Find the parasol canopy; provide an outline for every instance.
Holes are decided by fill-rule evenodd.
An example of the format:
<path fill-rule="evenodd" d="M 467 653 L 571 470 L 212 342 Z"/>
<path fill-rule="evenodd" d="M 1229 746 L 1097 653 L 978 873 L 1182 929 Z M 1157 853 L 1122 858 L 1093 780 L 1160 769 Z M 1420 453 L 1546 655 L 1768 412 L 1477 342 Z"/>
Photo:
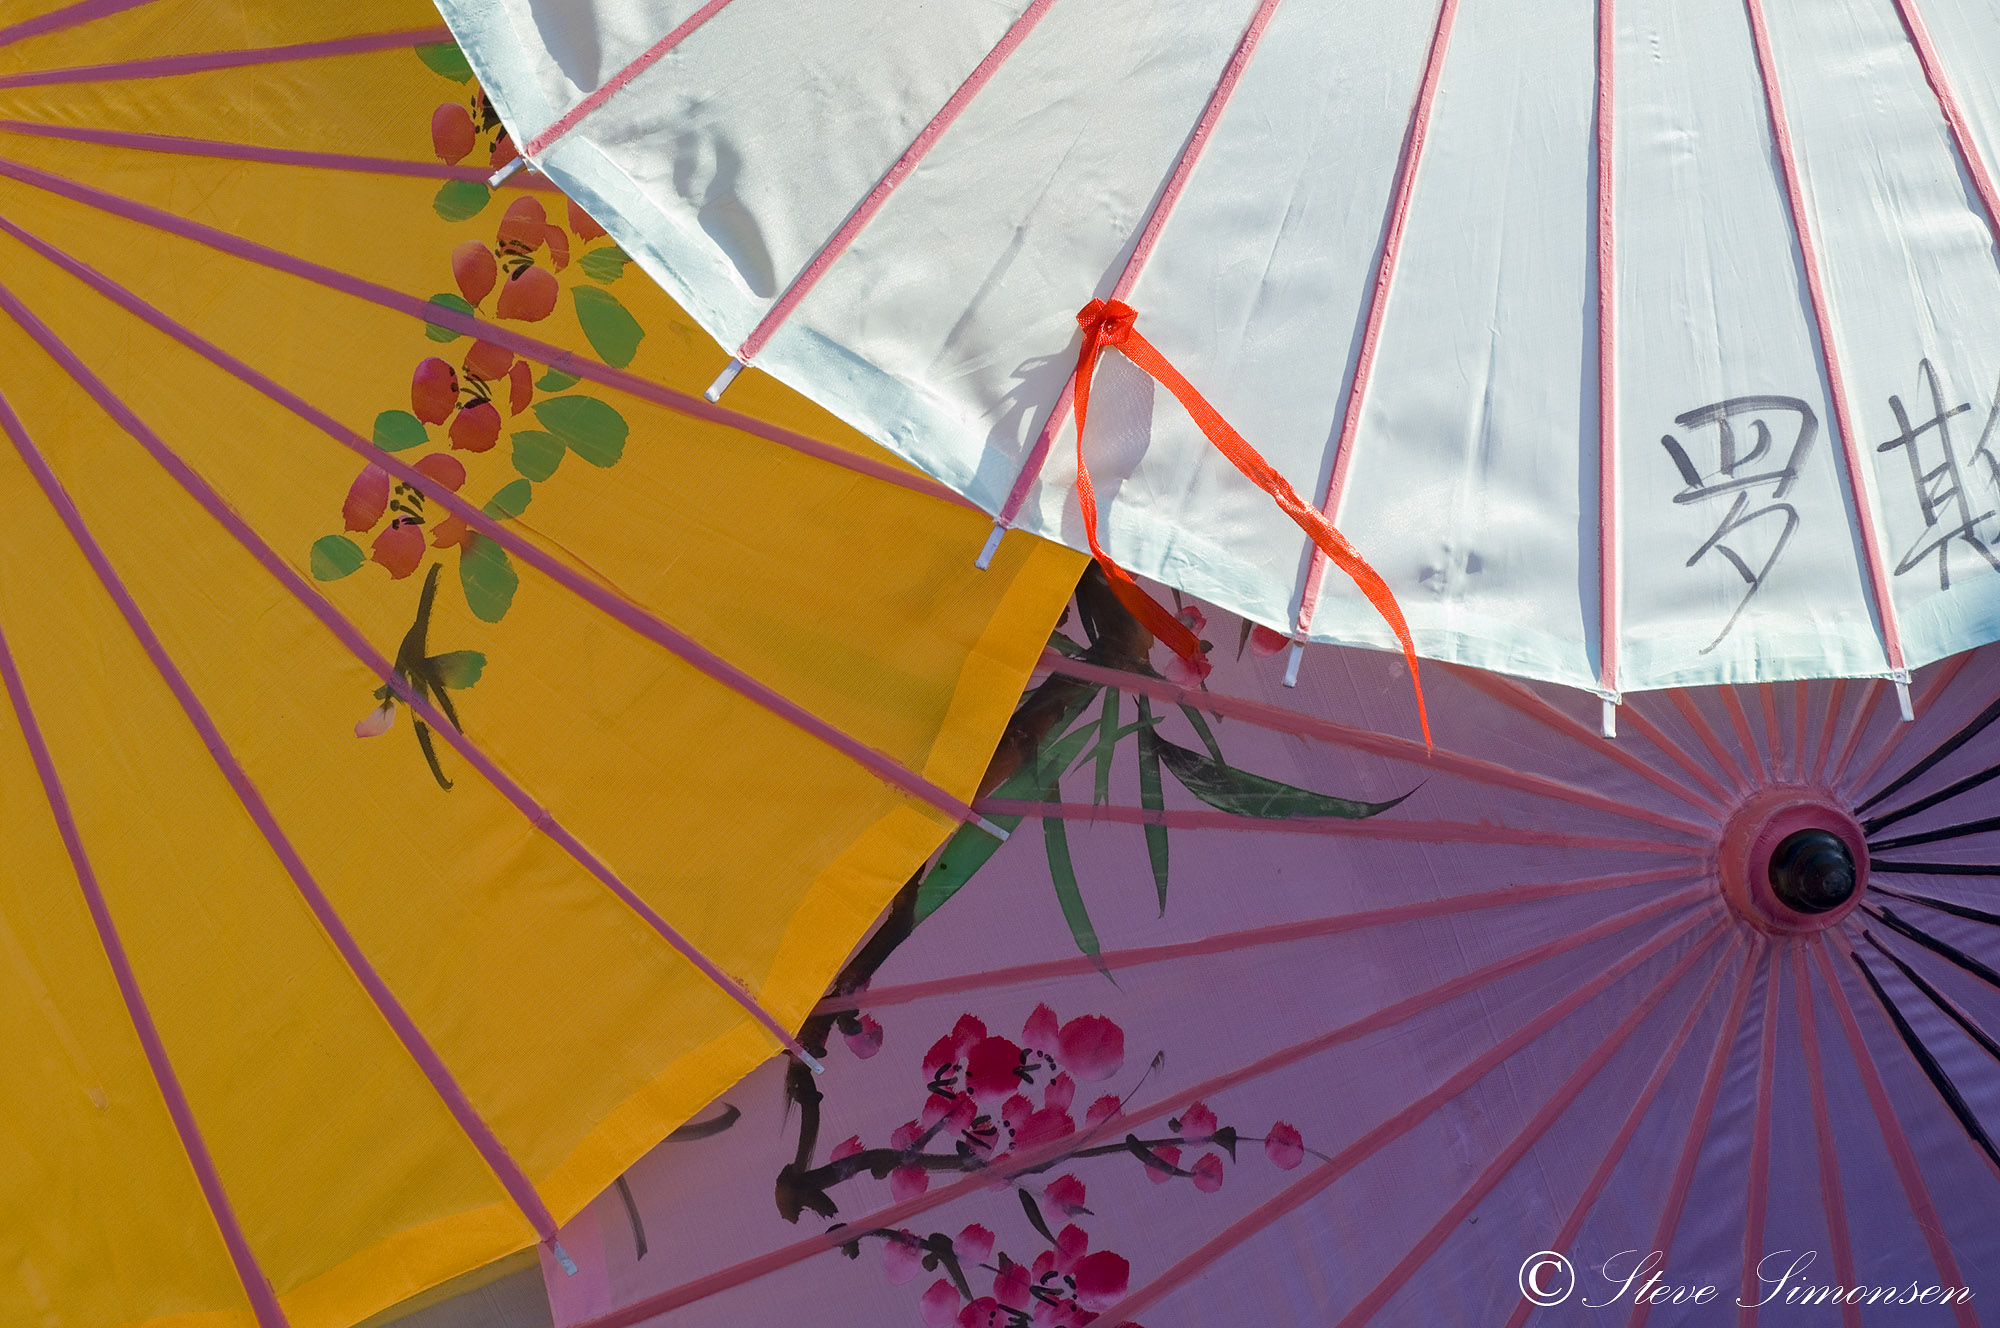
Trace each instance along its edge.
<path fill-rule="evenodd" d="M 2000 335 L 1989 312 L 1999 300 L 2000 12 L 1965 0 L 1195 0 L 833 6 L 805 0 L 444 0 L 439 4 L 533 165 L 574 193 L 737 359 L 761 369 L 796 387 L 1013 526 L 1086 547 L 1076 460 L 1095 472 L 1109 557 L 1296 639 L 1393 647 L 1392 624 L 1259 487 L 1198 404 L 1125 356 L 1105 357 L 1080 452 L 1073 425 L 1101 299 L 1136 311 L 1135 331 L 1384 577 L 1425 655 L 1600 692 L 1844 675 L 1891 676 L 2000 637 Z"/>
<path fill-rule="evenodd" d="M 2000 841 L 1988 794 L 2000 765 L 2000 661 L 1991 647 L 1920 672 L 1909 726 L 1882 681 L 1680 690 L 1631 699 L 1620 743 L 1601 742 L 1576 694 L 1458 669 L 1432 670 L 1438 748 L 1415 742 L 1391 658 L 1352 650 L 1310 652 L 1296 692 L 1284 690 L 1280 657 L 1237 650 L 1242 624 L 1190 603 L 1189 620 L 1221 656 L 1206 692 L 1167 682 L 1100 582 L 1086 581 L 976 805 L 1022 827 L 996 851 L 963 836 L 907 888 L 801 1036 L 828 1051 L 826 1076 L 764 1066 L 639 1164 L 565 1229 L 584 1272 L 547 1280 L 563 1328 L 875 1323 L 898 1328 L 1182 1328 L 1226 1324 L 1716 1325 L 1977 1324 L 2000 1291 L 2000 913 L 1991 905 Z"/>
<path fill-rule="evenodd" d="M 78 1328 L 336 1328 L 541 1239 L 708 1100 L 781 1045 L 895 889 L 955 826 L 1079 564 L 1066 550 L 1023 539 L 985 576 L 970 566 L 990 524 L 981 513 L 774 383 L 712 408 L 696 395 L 723 359 L 583 212 L 535 177 L 496 192 L 481 181 L 512 148 L 446 31 L 422 2 L 39 4 L 0 18 L 0 995 L 0 1323 Z"/>

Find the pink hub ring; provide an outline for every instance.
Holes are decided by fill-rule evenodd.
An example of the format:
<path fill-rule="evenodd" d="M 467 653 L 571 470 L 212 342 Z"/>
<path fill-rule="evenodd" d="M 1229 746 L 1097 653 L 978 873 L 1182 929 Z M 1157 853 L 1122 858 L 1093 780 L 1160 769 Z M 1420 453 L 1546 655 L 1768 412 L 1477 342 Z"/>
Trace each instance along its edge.
<path fill-rule="evenodd" d="M 1719 845 L 1717 867 L 1725 899 L 1739 916 L 1764 931 L 1784 935 L 1805 935 L 1835 926 L 1858 906 L 1867 880 L 1869 856 L 1861 826 L 1846 808 L 1819 790 L 1780 788 L 1766 790 L 1745 801 L 1730 817 Z"/>

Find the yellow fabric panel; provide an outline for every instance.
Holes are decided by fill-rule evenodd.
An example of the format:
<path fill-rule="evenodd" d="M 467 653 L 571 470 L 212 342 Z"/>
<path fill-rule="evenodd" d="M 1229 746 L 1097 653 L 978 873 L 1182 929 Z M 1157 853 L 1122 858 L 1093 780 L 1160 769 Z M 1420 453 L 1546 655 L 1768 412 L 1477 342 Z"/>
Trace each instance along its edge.
<path fill-rule="evenodd" d="M 403 707 L 387 734 L 355 737 L 382 681 L 209 516 L 12 321 L 0 316 L 4 393 L 312 875 L 479 1112 L 560 1219 L 771 1051 L 770 1037 L 447 745 L 434 780 Z M 341 1328 L 530 1242 L 530 1229 L 339 957 L 11 447 L 0 447 L 0 612 L 149 1002 L 258 1259 L 298 1328 Z M 350 537 L 360 555 L 386 522 L 348 533 L 342 505 L 364 463 L 336 441 L 11 238 L 0 237 L 0 281 L 386 657 L 412 632 L 427 568 L 442 570 L 421 653 L 479 652 L 477 679 L 449 691 L 471 741 L 779 1019 L 796 1025 L 896 888 L 951 829 L 949 819 L 710 679 L 521 562 L 504 612 L 459 584 L 460 550 L 428 546 L 414 571 L 317 566 L 315 542 Z M 961 798 L 968 797 L 1080 565 L 1065 549 L 1011 536 L 988 573 L 972 568 L 986 516 L 608 387 L 547 380 L 534 399 L 598 401 L 628 430 L 615 458 L 581 441 L 538 470 L 516 448 L 547 422 L 501 399 L 502 435 L 490 451 L 453 450 L 438 423 L 399 457 L 461 463 L 469 501 L 513 501 L 515 532 Z M 132 1033 L 11 717 L 0 711 L 0 1027 L 22 1070 L 0 1078 L 0 1324 L 252 1328 L 252 1318 Z M 506 206 L 535 196 L 574 245 L 549 317 L 503 326 L 599 359 L 581 311 L 612 297 L 644 336 L 613 350 L 640 379 L 696 394 L 726 358 L 658 292 L 576 232 L 559 195 L 506 189 L 469 214 L 439 203 L 444 180 L 88 144 L 0 130 L 0 156 L 422 298 L 455 291 L 453 248 L 493 245 Z M 433 340 L 420 319 L 12 179 L 0 178 L 0 216 L 92 267 L 366 438 L 383 412 L 410 412 L 412 369 L 434 355 L 463 370 L 471 339 Z M 0 89 L 0 119 L 389 158 L 432 166 L 430 112 L 473 94 L 405 49 L 166 77 Z M 0 74 L 430 27 L 423 0 L 375 0 L 339 6 L 158 0 L 123 15 L 0 49 Z M 909 469 L 770 380 L 746 376 L 728 406 L 907 473 Z"/>
<path fill-rule="evenodd" d="M 22 40 L 5 51 L 9 64 L 24 70 L 46 71 L 197 53 L 246 50 L 334 40 L 380 32 L 442 29 L 436 10 L 404 0 L 343 0 L 339 4 L 217 3 L 212 0 L 153 0 L 122 13 Z M 0 25 L 17 21 L 15 9 L 23 20 L 62 6 L 58 4 L 20 4 L 10 0 Z"/>
<path fill-rule="evenodd" d="M 21 737 L 10 724 L 0 741 L 0 915 L 0 1046 L 6 1047 L 6 1072 L 0 1075 L 0 1166 L 7 1218 L 0 1242 L 0 1322 L 40 1328 L 72 1323 L 115 1323 L 243 1302 L 214 1225 L 199 1221 L 204 1206 L 136 1040 L 123 1025 L 125 1014 Z"/>

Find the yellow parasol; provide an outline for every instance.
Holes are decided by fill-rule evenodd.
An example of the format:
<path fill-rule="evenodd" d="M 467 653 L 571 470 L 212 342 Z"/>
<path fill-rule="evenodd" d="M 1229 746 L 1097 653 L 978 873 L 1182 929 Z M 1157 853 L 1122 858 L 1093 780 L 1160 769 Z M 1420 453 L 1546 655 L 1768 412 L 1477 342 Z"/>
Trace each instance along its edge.
<path fill-rule="evenodd" d="M 497 192 L 480 182 L 513 149 L 423 0 L 213 5 L 200 0 L 14 0 L 0 19 L 0 898 L 0 1324 L 339 1327 L 542 1238 L 795 1028 L 887 899 L 954 827 L 1080 565 L 1075 554 L 1029 539 L 1010 540 L 991 573 L 972 569 L 988 519 L 774 383 L 749 384 L 726 411 L 696 396 L 724 358 L 581 213 L 530 175 Z"/>

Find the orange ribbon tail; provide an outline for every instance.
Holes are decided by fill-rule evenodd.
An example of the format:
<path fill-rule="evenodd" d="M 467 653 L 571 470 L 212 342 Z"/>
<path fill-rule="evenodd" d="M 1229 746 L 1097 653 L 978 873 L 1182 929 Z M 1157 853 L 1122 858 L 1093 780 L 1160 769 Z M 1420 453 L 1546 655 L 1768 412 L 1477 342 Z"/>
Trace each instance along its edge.
<path fill-rule="evenodd" d="M 1290 485 L 1205 399 L 1135 327 L 1136 313 L 1121 301 L 1092 300 L 1076 317 L 1085 335 L 1077 367 L 1075 392 L 1078 497 L 1090 550 L 1106 574 L 1115 594 L 1155 636 L 1205 677 L 1210 667 L 1193 632 L 1150 596 L 1105 553 L 1098 540 L 1096 501 L 1083 449 L 1091 383 L 1098 360 L 1105 349 L 1116 348 L 1137 367 L 1167 388 L 1178 400 L 1207 438 L 1247 478 L 1272 497 L 1278 505 L 1355 584 L 1392 629 L 1410 668 L 1420 722 L 1427 747 L 1432 739 L 1413 640 L 1402 611 L 1383 579 L 1317 509 L 1302 501 Z"/>

